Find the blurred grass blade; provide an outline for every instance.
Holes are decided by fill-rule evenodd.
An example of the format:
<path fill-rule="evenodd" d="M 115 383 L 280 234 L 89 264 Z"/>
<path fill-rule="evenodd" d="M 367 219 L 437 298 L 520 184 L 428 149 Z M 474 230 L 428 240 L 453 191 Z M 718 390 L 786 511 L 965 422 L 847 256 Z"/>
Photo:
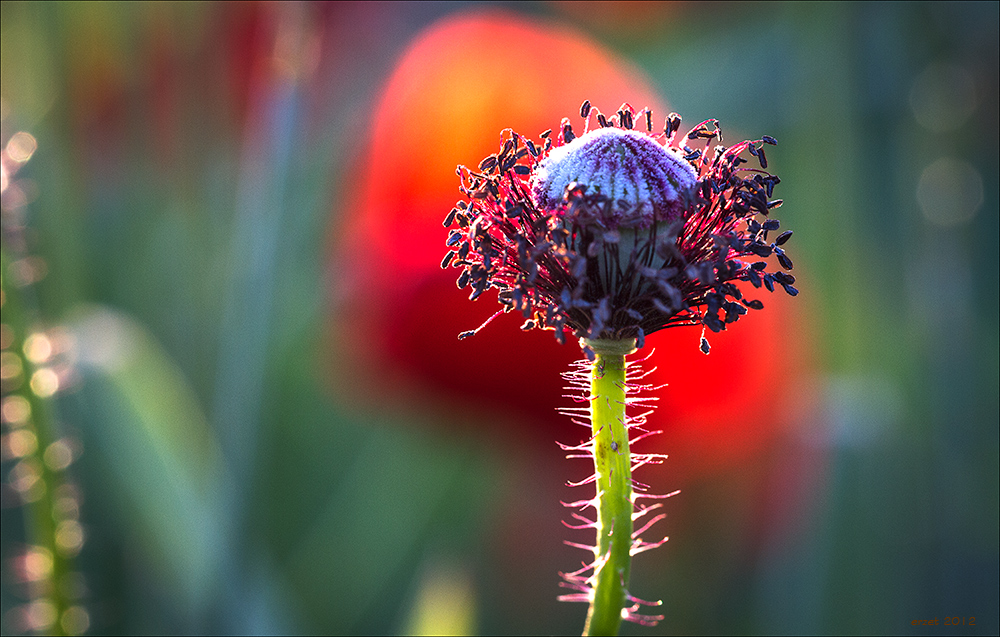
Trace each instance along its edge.
<path fill-rule="evenodd" d="M 225 473 L 221 457 L 197 398 L 176 366 L 142 325 L 108 308 L 89 307 L 79 312 L 69 323 L 78 345 L 80 369 L 85 374 L 84 397 L 87 420 L 84 436 L 90 450 L 98 456 L 110 492 L 117 494 L 124 505 L 124 536 L 135 535 L 160 575 L 169 579 L 170 588 L 177 587 L 195 618 L 201 605 L 208 601 L 220 535 L 215 495 Z"/>

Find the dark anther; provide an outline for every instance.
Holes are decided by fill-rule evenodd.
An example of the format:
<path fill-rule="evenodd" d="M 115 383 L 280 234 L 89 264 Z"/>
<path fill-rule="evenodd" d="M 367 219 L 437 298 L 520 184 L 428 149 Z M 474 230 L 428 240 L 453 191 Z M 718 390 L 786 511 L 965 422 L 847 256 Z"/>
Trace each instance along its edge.
<path fill-rule="evenodd" d="M 461 241 L 462 235 L 460 231 L 456 230 L 452 230 L 445 245 L 449 247 L 456 245 Z"/>
<path fill-rule="evenodd" d="M 479 169 L 483 171 L 491 171 L 497 164 L 497 157 L 494 155 L 490 155 L 481 161 L 479 165 Z"/>
<path fill-rule="evenodd" d="M 763 147 L 759 148 L 757 153 L 761 168 L 766 170 L 767 166 L 767 162 L 766 157 Z"/>
<path fill-rule="evenodd" d="M 458 336 L 458 340 L 462 340 L 471 336 L 475 334 L 475 330 L 468 330 L 470 331 L 461 332 Z"/>
<path fill-rule="evenodd" d="M 707 314 L 710 315 L 715 315 L 721 307 L 723 303 L 723 298 L 719 294 L 713 293 L 706 296 Z"/>
<path fill-rule="evenodd" d="M 645 114 L 646 126 L 647 132 L 652 132 L 652 112 L 646 109 Z"/>
<path fill-rule="evenodd" d="M 548 139 L 552 133 L 552 129 L 547 129 L 547 130 L 543 132 L 540 134 L 540 138 L 544 139 Z"/>
<path fill-rule="evenodd" d="M 573 141 L 576 137 L 573 131 L 572 126 L 569 122 L 564 122 L 562 126 L 562 132 L 565 144 L 567 144 Z"/>
<path fill-rule="evenodd" d="M 537 157 L 539 153 L 537 148 L 531 140 L 525 140 L 528 150 L 533 157 Z"/>
<path fill-rule="evenodd" d="M 789 270 L 793 269 L 793 264 L 790 258 L 782 252 L 777 254 L 777 257 L 780 264 L 784 269 Z"/>
<path fill-rule="evenodd" d="M 770 136 L 766 135 L 764 135 L 761 140 L 765 143 L 772 145 L 776 145 L 777 143 L 776 139 Z"/>
<path fill-rule="evenodd" d="M 778 271 L 772 275 L 777 282 L 781 284 L 792 284 L 795 282 L 795 278 L 793 275 Z"/>
<path fill-rule="evenodd" d="M 736 303 L 728 302 L 723 305 L 726 314 L 725 319 L 725 323 L 732 323 L 738 320 L 740 316 L 746 314 L 746 309 L 742 306 Z"/>
<path fill-rule="evenodd" d="M 595 316 L 603 323 L 608 321 L 611 317 L 610 306 L 608 297 L 601 298 L 601 300 L 595 312 Z"/>
<path fill-rule="evenodd" d="M 623 128 L 631 130 L 633 127 L 633 122 L 632 113 L 627 110 L 623 109 L 618 111 L 618 116 Z"/>
<path fill-rule="evenodd" d="M 685 139 L 692 140 L 698 139 L 700 132 L 704 130 L 703 126 L 699 125 L 693 129 L 686 135 Z"/>
<path fill-rule="evenodd" d="M 787 230 L 778 236 L 775 241 L 776 245 L 781 246 L 789 240 L 793 233 L 791 230 Z"/>
<path fill-rule="evenodd" d="M 774 208 L 779 207 L 783 204 L 783 199 L 778 199 L 767 202 L 767 206 L 769 210 Z M 767 194 L 770 196 L 770 193 Z"/>
<path fill-rule="evenodd" d="M 681 124 L 682 120 L 681 116 L 675 112 L 671 112 L 668 116 L 673 130 L 676 131 L 679 129 L 679 125 Z"/>
<path fill-rule="evenodd" d="M 767 263 L 763 261 L 754 262 L 751 266 L 752 269 L 757 271 L 761 271 L 765 269 L 767 265 Z"/>
<path fill-rule="evenodd" d="M 700 344 L 700 351 L 705 354 L 709 354 L 710 350 L 710 346 L 708 341 L 705 337 L 701 337 Z"/>
<path fill-rule="evenodd" d="M 762 224 L 762 228 L 767 231 L 772 231 L 777 230 L 780 226 L 780 222 L 776 219 L 768 219 Z"/>
<path fill-rule="evenodd" d="M 793 297 L 797 295 L 798 294 L 798 290 L 794 287 L 788 284 L 783 284 L 783 287 L 788 294 Z"/>
<path fill-rule="evenodd" d="M 465 269 L 459 277 L 457 281 L 457 287 L 460 289 L 464 289 L 468 284 L 470 277 L 470 271 Z"/>
<path fill-rule="evenodd" d="M 515 143 L 512 139 L 507 139 L 504 143 L 500 154 L 499 155 L 499 161 L 503 161 L 515 147 Z"/>
<path fill-rule="evenodd" d="M 569 288 L 563 288 L 563 289 L 560 295 L 560 301 L 563 308 L 568 308 L 572 307 L 572 299 L 571 292 Z"/>
<path fill-rule="evenodd" d="M 609 127 L 609 124 L 606 118 L 602 113 L 598 113 L 597 117 L 599 125 L 603 128 Z"/>
<path fill-rule="evenodd" d="M 516 174 L 521 175 L 526 175 L 530 174 L 531 169 L 527 166 L 523 165 L 516 165 L 513 169 Z"/>
<path fill-rule="evenodd" d="M 520 327 L 521 330 L 526 331 L 533 329 L 536 325 L 536 321 L 529 319 L 523 323 Z"/>
<path fill-rule="evenodd" d="M 589 116 L 591 109 L 591 103 L 589 100 L 585 100 L 581 106 L 580 113 L 581 117 L 586 118 Z"/>
<path fill-rule="evenodd" d="M 695 150 L 684 156 L 684 159 L 690 162 L 695 160 L 702 156 L 702 150 Z"/>
<path fill-rule="evenodd" d="M 773 281 L 773 277 L 769 274 L 765 274 L 762 278 L 763 278 L 763 283 L 770 293 L 774 291 Z"/>
<path fill-rule="evenodd" d="M 674 312 L 673 308 L 669 306 L 662 301 L 657 297 L 652 298 L 652 304 L 656 310 L 664 314 L 669 316 L 673 314 Z"/>
<path fill-rule="evenodd" d="M 458 209 L 454 208 L 448 213 L 442 225 L 446 228 L 452 225 L 455 219 L 456 213 L 457 215 Z"/>
<path fill-rule="evenodd" d="M 751 309 L 758 310 L 763 309 L 763 305 L 762 301 L 758 300 L 748 300 L 743 303 Z"/>
<path fill-rule="evenodd" d="M 446 269 L 450 264 L 453 259 L 457 253 L 449 251 L 445 256 L 441 263 L 441 268 Z"/>

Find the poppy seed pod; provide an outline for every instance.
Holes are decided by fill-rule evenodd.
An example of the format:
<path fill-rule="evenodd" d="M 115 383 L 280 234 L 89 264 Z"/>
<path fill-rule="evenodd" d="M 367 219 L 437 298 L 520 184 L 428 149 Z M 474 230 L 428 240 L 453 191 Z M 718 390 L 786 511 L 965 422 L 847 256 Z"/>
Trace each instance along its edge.
<path fill-rule="evenodd" d="M 538 144 L 510 130 L 503 131 L 500 152 L 483 160 L 475 171 L 460 165 L 461 191 L 467 196 L 446 217 L 449 251 L 441 265 L 461 268 L 458 287 L 472 287 L 472 300 L 491 287 L 498 288 L 503 311 L 521 311 L 527 320 L 522 329 L 551 329 L 562 343 L 567 332 L 588 341 L 635 339 L 641 348 L 647 335 L 667 327 L 700 324 L 717 333 L 748 311 L 764 306 L 758 299 L 745 299 L 735 283 L 740 279 L 773 292 L 776 283 L 795 296 L 794 276 L 782 271 L 769 272 L 766 257 L 775 254 L 781 267 L 789 271 L 793 265 L 782 247 L 791 234 L 785 231 L 769 244 L 768 235 L 780 226 L 768 213 L 782 201 L 770 199 L 778 178 L 767 172 L 764 145 L 777 143 L 769 136 L 728 147 L 710 144 L 723 139 L 717 120 L 706 120 L 679 137 L 680 116 L 668 115 L 662 133 L 652 133 L 652 113 L 623 104 L 610 119 L 585 102 L 580 112 L 585 118 L 585 132 L 577 137 L 569 120 L 564 119 L 554 140 L 551 130 L 543 133 Z M 760 169 L 744 167 L 744 151 L 759 159 Z M 635 131 L 635 123 L 644 123 L 646 131 Z M 702 339 L 702 350 L 708 354 L 708 342 Z M 599 128 L 588 130 L 595 118 Z"/>

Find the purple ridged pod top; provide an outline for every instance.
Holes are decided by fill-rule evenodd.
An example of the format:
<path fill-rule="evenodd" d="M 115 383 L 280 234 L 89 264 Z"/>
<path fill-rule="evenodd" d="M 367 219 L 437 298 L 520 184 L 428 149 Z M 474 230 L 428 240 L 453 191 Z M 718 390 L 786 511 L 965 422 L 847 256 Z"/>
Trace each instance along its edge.
<path fill-rule="evenodd" d="M 583 188 L 583 195 L 604 195 L 611 203 L 610 209 L 602 220 L 607 227 L 647 227 L 655 221 L 672 221 L 683 214 L 685 193 L 696 184 L 698 176 L 693 166 L 675 149 L 666 147 L 653 138 L 637 131 L 608 127 L 591 131 L 564 145 L 554 148 L 537 166 L 531 180 L 533 198 L 538 207 L 544 209 L 557 208 L 563 200 L 568 187 L 575 184 Z"/>

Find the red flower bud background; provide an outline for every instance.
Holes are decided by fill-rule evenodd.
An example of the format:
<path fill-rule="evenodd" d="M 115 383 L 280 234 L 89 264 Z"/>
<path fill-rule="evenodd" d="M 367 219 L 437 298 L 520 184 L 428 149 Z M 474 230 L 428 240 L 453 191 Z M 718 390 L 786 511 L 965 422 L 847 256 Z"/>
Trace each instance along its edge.
<path fill-rule="evenodd" d="M 576 113 L 585 98 L 609 112 L 626 100 L 637 108 L 649 106 L 660 120 L 670 111 L 639 70 L 567 28 L 495 11 L 451 18 L 428 30 L 408 48 L 386 85 L 375 113 L 370 145 L 362 154 L 357 174 L 333 230 L 334 313 L 336 342 L 356 362 L 347 380 L 376 400 L 403 394 L 447 401 L 479 428 L 521 426 L 510 435 L 530 437 L 536 444 L 553 445 L 554 440 L 574 442 L 581 433 L 553 411 L 564 402 L 561 375 L 581 353 L 575 343 L 559 348 L 548 334 L 518 331 L 522 316 L 504 315 L 471 338 L 458 342 L 457 333 L 477 327 L 495 311 L 495 292 L 472 304 L 455 286 L 453 274 L 439 267 L 446 232 L 440 222 L 459 197 L 456 164 L 474 165 L 498 148 L 499 132 L 507 127 L 533 137 Z M 660 406 L 651 422 L 666 432 L 654 444 L 672 457 L 664 471 L 680 482 L 758 459 L 800 415 L 809 399 L 797 381 L 808 373 L 808 338 L 803 329 L 805 310 L 780 295 L 762 295 L 765 306 L 722 334 L 708 334 L 713 349 L 708 357 L 699 351 L 699 328 L 673 328 L 651 336 L 642 354 L 657 350 L 646 365 L 657 367 L 649 382 L 668 386 L 657 392 Z"/>

